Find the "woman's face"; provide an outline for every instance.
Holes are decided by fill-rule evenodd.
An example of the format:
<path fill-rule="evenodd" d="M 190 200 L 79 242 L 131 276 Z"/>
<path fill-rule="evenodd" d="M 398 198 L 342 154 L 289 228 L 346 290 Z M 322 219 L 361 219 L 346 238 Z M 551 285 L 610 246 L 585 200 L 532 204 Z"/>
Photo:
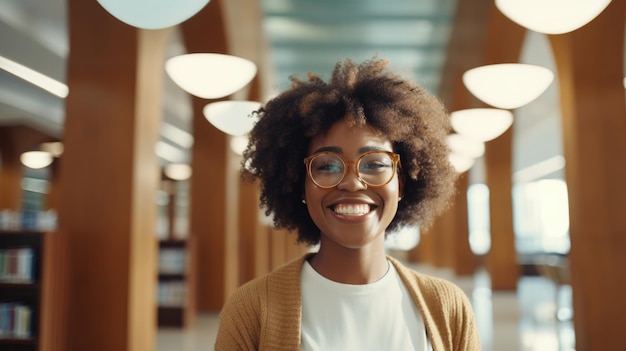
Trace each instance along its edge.
<path fill-rule="evenodd" d="M 322 188 L 316 185 L 307 174 L 305 184 L 305 198 L 310 216 L 321 232 L 321 245 L 336 245 L 351 249 L 360 249 L 374 242 L 384 246 L 384 232 L 394 217 L 397 211 L 401 185 L 397 172 L 387 184 L 376 187 L 364 184 L 357 176 L 354 163 L 346 164 L 346 173 L 343 179 L 335 186 L 331 188 Z M 326 135 L 319 135 L 312 140 L 308 151 L 310 155 L 320 151 L 331 151 L 340 155 L 347 161 L 356 161 L 358 157 L 367 151 L 374 150 L 393 151 L 391 142 L 380 135 L 371 127 L 349 126 L 341 119 L 331 127 Z"/>

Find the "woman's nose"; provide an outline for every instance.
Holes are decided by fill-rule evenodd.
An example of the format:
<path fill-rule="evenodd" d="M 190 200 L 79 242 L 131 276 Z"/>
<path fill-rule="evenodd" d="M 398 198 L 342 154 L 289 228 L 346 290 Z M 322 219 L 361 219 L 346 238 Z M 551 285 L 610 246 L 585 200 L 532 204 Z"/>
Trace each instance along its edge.
<path fill-rule="evenodd" d="M 352 164 L 352 165 L 347 166 L 346 171 L 343 178 L 337 186 L 338 189 L 352 191 L 357 191 L 367 189 L 367 185 L 359 176 L 356 170 L 356 165 Z"/>

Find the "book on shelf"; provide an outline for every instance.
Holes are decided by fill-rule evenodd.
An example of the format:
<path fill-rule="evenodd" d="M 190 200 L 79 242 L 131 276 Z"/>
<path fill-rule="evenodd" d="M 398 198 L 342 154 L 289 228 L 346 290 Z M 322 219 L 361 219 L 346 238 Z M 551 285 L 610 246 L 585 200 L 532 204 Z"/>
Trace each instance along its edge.
<path fill-rule="evenodd" d="M 185 282 L 181 281 L 168 281 L 166 282 L 159 282 L 157 292 L 157 302 L 158 306 L 163 307 L 181 307 L 185 306 L 186 302 L 186 290 L 187 288 Z"/>
<path fill-rule="evenodd" d="M 16 248 L 0 249 L 0 283 L 32 283 L 34 280 L 34 276 L 35 258 L 34 249 L 30 247 L 26 247 L 22 248 Z"/>
<path fill-rule="evenodd" d="M 29 339 L 32 335 L 32 309 L 30 306 L 19 303 L 10 302 L 6 303 L 0 303 L 0 339 Z"/>
<path fill-rule="evenodd" d="M 186 253 L 184 248 L 161 248 L 159 253 L 158 270 L 160 274 L 179 274 L 181 275 L 185 273 L 186 261 Z"/>

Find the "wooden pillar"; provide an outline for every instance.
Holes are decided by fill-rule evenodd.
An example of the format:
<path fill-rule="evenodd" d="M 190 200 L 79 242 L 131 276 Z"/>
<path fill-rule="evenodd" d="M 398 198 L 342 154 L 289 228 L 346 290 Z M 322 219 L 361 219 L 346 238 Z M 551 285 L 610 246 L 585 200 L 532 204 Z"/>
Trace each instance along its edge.
<path fill-rule="evenodd" d="M 625 1 L 613 1 L 598 17 L 585 26 L 573 32 L 549 37 L 557 64 L 563 129 L 564 148 L 569 199 L 571 249 L 570 255 L 571 281 L 573 292 L 574 322 L 577 351 L 623 349 L 623 339 L 620 326 L 626 325 L 626 305 L 623 301 L 626 291 L 623 269 L 626 265 L 626 187 L 624 183 L 626 176 L 626 115 L 624 101 L 624 89 L 622 85 L 624 54 L 624 29 L 626 6 Z"/>
<path fill-rule="evenodd" d="M 240 283 L 244 283 L 269 272 L 269 249 L 268 232 L 266 226 L 262 224 L 259 217 L 261 209 L 259 208 L 260 198 L 258 182 L 251 183 L 242 179 L 238 176 L 241 181 L 239 188 L 239 209 L 238 218 L 240 242 L 240 253 L 239 257 L 240 271 Z M 261 78 L 258 75 L 253 81 L 249 90 L 249 101 L 261 101 L 261 86 L 260 82 Z"/>
<path fill-rule="evenodd" d="M 112 17 L 96 1 L 69 0 L 68 4 L 71 52 L 68 61 L 68 82 L 70 93 L 66 101 L 63 162 L 59 180 L 59 236 L 66 246 L 67 268 L 65 283 L 67 291 L 64 314 L 67 321 L 66 347 L 60 349 L 71 351 L 88 350 L 154 350 L 156 323 L 156 207 L 154 196 L 158 188 L 160 174 L 154 149 L 160 123 L 164 49 L 168 34 L 168 30 L 141 30 L 127 25 Z"/>
<path fill-rule="evenodd" d="M 488 171 L 486 175 L 489 193 L 491 248 L 486 258 L 486 266 L 490 274 L 492 290 L 516 290 L 519 271 L 515 246 L 515 236 L 513 231 L 512 206 L 512 155 L 511 151 L 512 137 L 512 130 L 510 129 L 502 135 L 487 144 L 485 155 L 486 167 Z"/>
<path fill-rule="evenodd" d="M 518 61 L 525 33 L 525 29 L 512 22 L 499 12 L 492 1 L 482 0 L 470 2 L 459 2 L 455 22 L 455 29 L 452 35 L 448 54 L 449 60 L 446 64 L 445 74 L 439 94 L 451 111 L 474 107 L 484 107 L 484 105 L 471 96 L 462 84 L 461 76 L 468 69 L 483 65 Z M 497 139 L 486 143 L 486 182 L 491 194 L 490 209 L 492 244 L 487 266 L 492 276 L 492 288 L 496 290 L 515 290 L 519 271 L 515 252 L 513 227 L 512 198 L 511 132 L 509 131 Z"/>
<path fill-rule="evenodd" d="M 267 227 L 259 221 L 259 192 L 257 183 L 242 182 L 240 186 L 239 200 L 240 198 L 239 213 L 240 251 L 240 263 L 241 267 L 240 284 L 270 272 L 269 255 L 269 235 Z"/>
<path fill-rule="evenodd" d="M 2 159 L 2 163 L 0 167 L 0 210 L 7 210 L 17 211 L 21 210 L 22 204 L 22 193 L 21 182 L 23 175 L 23 166 L 20 162 L 19 155 L 14 146 L 10 143 L 8 134 L 4 132 L 0 132 L 0 156 Z"/>
<path fill-rule="evenodd" d="M 436 222 L 430 227 L 425 229 L 423 228 L 420 229 L 420 239 L 418 245 L 413 249 L 409 251 L 408 256 L 408 261 L 416 263 L 429 263 L 434 264 L 435 260 L 436 251 L 435 250 L 437 231 L 437 224 Z"/>
<path fill-rule="evenodd" d="M 192 128 L 195 140 L 192 149 L 192 160 L 193 174 L 190 180 L 190 234 L 195 237 L 197 248 L 197 306 L 200 311 L 219 311 L 227 297 L 237 284 L 238 278 L 237 242 L 229 239 L 227 231 L 227 194 L 226 190 L 228 167 L 227 136 L 209 123 L 204 116 L 202 111 L 205 105 L 211 102 L 192 96 L 193 114 Z M 181 25 L 185 44 L 188 53 L 218 53 L 225 54 L 229 53 L 223 18 L 221 0 L 213 0 L 196 15 Z"/>
<path fill-rule="evenodd" d="M 454 242 L 453 251 L 453 258 L 452 267 L 456 275 L 460 276 L 473 274 L 476 267 L 476 257 L 470 248 L 469 237 L 468 206 L 467 199 L 467 191 L 469 184 L 469 175 L 465 173 L 460 176 L 457 182 L 457 192 L 455 198 L 455 205 L 452 210 L 455 221 L 454 231 L 452 238 Z"/>

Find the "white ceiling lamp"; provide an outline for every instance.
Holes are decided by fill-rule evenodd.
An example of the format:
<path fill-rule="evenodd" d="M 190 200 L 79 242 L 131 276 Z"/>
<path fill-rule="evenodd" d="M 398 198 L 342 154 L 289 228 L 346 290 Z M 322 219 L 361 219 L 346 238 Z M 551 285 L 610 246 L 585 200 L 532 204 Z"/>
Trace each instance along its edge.
<path fill-rule="evenodd" d="M 49 152 L 43 151 L 28 151 L 20 154 L 20 160 L 23 165 L 29 168 L 34 169 L 38 169 L 45 168 L 53 162 L 53 156 Z"/>
<path fill-rule="evenodd" d="M 484 154 L 485 150 L 484 142 L 470 138 L 460 134 L 455 133 L 448 135 L 447 140 L 449 146 L 452 152 L 461 155 L 472 158 L 476 158 L 480 157 Z"/>
<path fill-rule="evenodd" d="M 238 156 L 242 156 L 248 144 L 248 137 L 244 135 L 239 135 L 241 136 L 233 136 L 230 140 L 230 147 L 233 152 Z"/>
<path fill-rule="evenodd" d="M 485 142 L 494 139 L 504 133 L 513 123 L 513 115 L 510 111 L 506 110 L 486 108 L 475 108 L 455 111 L 450 114 L 451 122 L 453 128 L 456 132 L 474 140 Z"/>
<path fill-rule="evenodd" d="M 98 0 L 99 4 L 112 15 L 124 23 L 140 28 L 149 29 L 159 29 L 173 26 L 183 22 L 197 13 L 208 4 L 209 0 L 180 0 L 176 1 L 166 0 Z"/>
<path fill-rule="evenodd" d="M 497 8 L 506 16 L 513 21 L 526 28 L 538 32 L 548 34 L 561 34 L 573 31 L 583 26 L 592 20 L 597 16 L 607 7 L 611 0 L 526 0 L 522 1 L 518 0 L 496 0 L 495 3 Z"/>
<path fill-rule="evenodd" d="M 463 173 L 469 170 L 475 163 L 475 159 L 452 152 L 449 155 L 449 160 L 452 165 L 457 173 Z"/>
<path fill-rule="evenodd" d="M 503 64 L 496 64 L 477 67 L 469 70 L 464 73 L 462 79 L 464 84 L 473 95 L 482 101 L 492 106 L 503 109 L 514 109 L 522 106 L 532 101 L 542 94 L 552 82 L 554 78 L 553 72 L 546 68 L 534 65 L 515 63 L 505 63 Z"/>
<path fill-rule="evenodd" d="M 49 152 L 53 157 L 60 157 L 64 151 L 64 147 L 62 142 L 47 142 L 40 144 L 40 150 L 43 151 Z"/>
<path fill-rule="evenodd" d="M 217 128 L 225 133 L 235 136 L 247 134 L 252 128 L 258 119 L 254 111 L 258 110 L 261 106 L 261 102 L 228 100 L 211 103 L 205 106 L 202 112 L 207 120 Z"/>
<path fill-rule="evenodd" d="M 188 93 L 201 98 L 208 99 L 216 99 L 225 97 L 232 94 L 245 87 L 254 77 L 257 71 L 256 65 L 252 62 L 246 59 L 235 56 L 221 54 L 207 53 L 195 53 L 176 56 L 167 60 L 165 66 L 166 71 L 173 81 Z"/>
<path fill-rule="evenodd" d="M 192 172 L 191 166 L 187 164 L 177 163 L 172 163 L 174 164 L 169 164 L 165 166 L 164 171 L 165 175 L 170 179 L 180 181 L 190 179 Z"/>

